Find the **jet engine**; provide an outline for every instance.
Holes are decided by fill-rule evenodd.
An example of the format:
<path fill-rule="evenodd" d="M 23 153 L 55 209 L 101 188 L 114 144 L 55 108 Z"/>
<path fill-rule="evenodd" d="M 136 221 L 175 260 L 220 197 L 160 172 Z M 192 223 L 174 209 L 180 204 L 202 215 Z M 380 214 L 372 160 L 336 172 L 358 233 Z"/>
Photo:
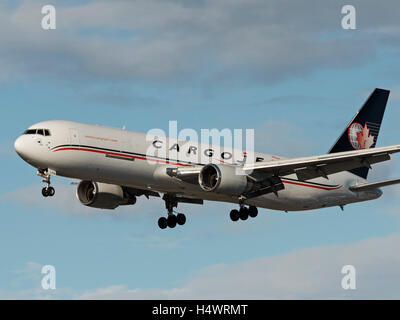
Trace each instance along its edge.
<path fill-rule="evenodd" d="M 201 188 L 205 191 L 212 192 L 234 196 L 238 196 L 248 191 L 253 187 L 253 183 L 248 179 L 246 175 L 240 174 L 235 166 L 224 165 L 208 164 L 203 167 L 200 172 L 198 176 L 199 183 Z"/>
<path fill-rule="evenodd" d="M 95 208 L 106 209 L 114 209 L 121 205 L 132 204 L 136 203 L 136 198 L 125 194 L 123 189 L 121 186 L 103 183 L 94 182 L 90 181 L 81 181 L 77 188 L 76 195 L 79 201 L 84 205 Z"/>

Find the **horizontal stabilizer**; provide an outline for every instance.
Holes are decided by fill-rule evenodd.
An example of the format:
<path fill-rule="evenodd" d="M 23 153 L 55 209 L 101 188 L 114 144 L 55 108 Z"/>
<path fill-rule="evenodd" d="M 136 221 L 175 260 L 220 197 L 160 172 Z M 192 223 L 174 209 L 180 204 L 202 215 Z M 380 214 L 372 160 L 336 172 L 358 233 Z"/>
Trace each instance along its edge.
<path fill-rule="evenodd" d="M 349 189 L 353 191 L 364 191 L 376 189 L 380 187 L 388 186 L 391 185 L 398 184 L 400 183 L 400 179 L 392 179 L 394 180 L 390 180 L 379 182 L 368 183 L 352 186 Z"/>

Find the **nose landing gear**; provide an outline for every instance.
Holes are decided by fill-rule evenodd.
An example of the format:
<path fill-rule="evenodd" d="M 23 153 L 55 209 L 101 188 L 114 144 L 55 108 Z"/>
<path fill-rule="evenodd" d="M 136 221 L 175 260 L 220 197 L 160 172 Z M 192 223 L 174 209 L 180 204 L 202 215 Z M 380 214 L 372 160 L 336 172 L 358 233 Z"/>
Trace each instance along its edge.
<path fill-rule="evenodd" d="M 42 188 L 42 195 L 45 197 L 51 196 L 49 197 L 51 197 L 55 195 L 55 189 L 53 187 L 49 186 Z"/>
<path fill-rule="evenodd" d="M 42 182 L 46 183 L 47 185 L 46 187 L 42 188 L 42 193 L 43 197 L 51 197 L 55 195 L 55 190 L 50 184 L 50 178 L 51 176 L 48 170 L 38 170 L 37 175 L 41 176 L 42 178 Z"/>

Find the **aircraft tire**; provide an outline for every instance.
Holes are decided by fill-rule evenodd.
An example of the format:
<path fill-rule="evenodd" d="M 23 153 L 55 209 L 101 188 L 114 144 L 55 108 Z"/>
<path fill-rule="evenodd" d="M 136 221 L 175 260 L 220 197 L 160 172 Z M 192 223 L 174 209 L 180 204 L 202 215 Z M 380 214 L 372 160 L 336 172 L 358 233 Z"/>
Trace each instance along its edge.
<path fill-rule="evenodd" d="M 172 215 L 169 215 L 167 219 L 168 227 L 170 228 L 174 228 L 176 226 L 177 222 L 177 217 L 175 215 L 171 214 Z"/>
<path fill-rule="evenodd" d="M 55 195 L 55 189 L 53 187 L 49 187 L 48 190 L 48 196 L 50 196 L 51 197 Z"/>
<path fill-rule="evenodd" d="M 49 196 L 49 192 L 47 188 L 45 187 L 43 188 L 42 189 L 42 193 L 43 197 L 48 197 Z"/>
<path fill-rule="evenodd" d="M 248 210 L 249 216 L 253 218 L 254 218 L 258 215 L 258 211 L 257 207 L 253 206 L 250 206 Z"/>
<path fill-rule="evenodd" d="M 240 216 L 239 213 L 239 211 L 235 209 L 234 209 L 230 211 L 230 219 L 234 222 L 238 221 Z"/>
<path fill-rule="evenodd" d="M 164 217 L 160 217 L 158 221 L 158 225 L 160 229 L 164 229 L 167 228 L 168 224 L 167 219 Z"/>
<path fill-rule="evenodd" d="M 184 225 L 186 221 L 186 216 L 184 214 L 180 213 L 177 216 L 177 224 L 180 225 Z"/>
<path fill-rule="evenodd" d="M 242 207 L 239 211 L 239 216 L 241 220 L 247 220 L 249 215 L 248 210 L 246 207 Z"/>

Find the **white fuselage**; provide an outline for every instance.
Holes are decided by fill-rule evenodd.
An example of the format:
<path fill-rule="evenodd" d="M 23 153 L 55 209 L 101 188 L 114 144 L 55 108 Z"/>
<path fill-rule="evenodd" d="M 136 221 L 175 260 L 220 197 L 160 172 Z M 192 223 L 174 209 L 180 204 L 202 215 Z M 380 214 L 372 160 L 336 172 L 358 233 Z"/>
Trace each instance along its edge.
<path fill-rule="evenodd" d="M 205 164 L 203 160 L 206 154 L 207 162 L 235 164 L 231 158 L 222 155 L 224 148 L 185 141 L 176 141 L 172 139 L 152 136 L 142 133 L 101 126 L 68 121 L 44 121 L 34 125 L 28 129 L 47 129 L 51 135 L 25 134 L 16 139 L 15 149 L 24 160 L 38 169 L 48 169 L 60 176 L 106 183 L 164 193 L 169 193 L 208 200 L 238 203 L 238 198 L 205 191 L 197 184 L 184 182 L 165 173 L 167 168 L 201 166 Z M 328 176 L 328 180 L 324 178 L 316 178 L 306 182 L 297 180 L 296 175 L 281 177 L 286 189 L 279 191 L 278 196 L 271 193 L 247 200 L 246 204 L 277 210 L 293 211 L 314 209 L 331 206 L 336 206 L 379 198 L 382 192 L 378 190 L 355 192 L 349 190 L 349 186 L 366 182 L 361 178 L 346 171 Z M 274 161 L 280 157 L 255 152 L 260 161 Z M 180 146 L 177 151 L 176 142 Z"/>

